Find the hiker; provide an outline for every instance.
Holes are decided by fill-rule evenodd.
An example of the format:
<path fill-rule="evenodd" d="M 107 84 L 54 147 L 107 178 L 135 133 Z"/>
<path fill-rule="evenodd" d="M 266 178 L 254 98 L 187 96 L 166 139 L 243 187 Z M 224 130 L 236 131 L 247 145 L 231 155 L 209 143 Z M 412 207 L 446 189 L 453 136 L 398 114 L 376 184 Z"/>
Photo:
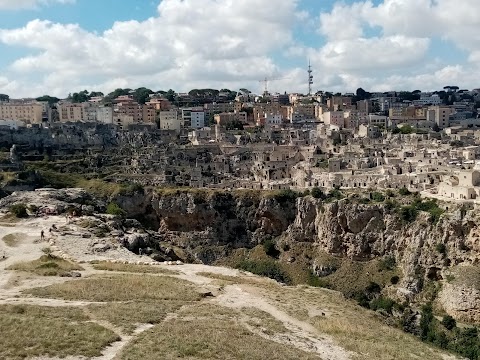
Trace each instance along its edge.
<path fill-rule="evenodd" d="M 41 230 L 41 241 L 44 241 L 45 239 L 44 230 Z"/>

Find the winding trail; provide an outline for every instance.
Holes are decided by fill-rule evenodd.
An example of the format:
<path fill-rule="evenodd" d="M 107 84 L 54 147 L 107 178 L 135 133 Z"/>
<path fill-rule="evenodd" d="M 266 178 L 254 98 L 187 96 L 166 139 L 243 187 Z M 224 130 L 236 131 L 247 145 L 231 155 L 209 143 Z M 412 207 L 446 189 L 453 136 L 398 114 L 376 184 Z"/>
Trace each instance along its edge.
<path fill-rule="evenodd" d="M 76 280 L 71 278 L 42 277 L 5 270 L 9 266 L 17 262 L 37 260 L 43 254 L 42 249 L 48 246 L 57 252 L 80 263 L 84 269 L 81 273 L 83 277 L 101 274 L 127 274 L 123 272 L 113 272 L 94 269 L 92 265 L 84 262 L 92 259 L 92 253 L 86 254 L 79 237 L 52 234 L 52 238 L 47 242 L 39 242 L 41 229 L 50 235 L 47 231 L 54 224 L 65 224 L 64 217 L 51 216 L 20 221 L 8 226 L 0 226 L 0 304 L 17 304 L 56 307 L 81 307 L 88 313 L 87 306 L 91 304 L 103 304 L 98 302 L 82 301 L 70 301 L 58 299 L 38 298 L 24 295 L 23 290 Z M 235 309 L 252 307 L 268 313 L 284 325 L 289 333 L 269 335 L 240 321 L 248 330 L 268 340 L 290 345 L 304 351 L 315 354 L 325 360 L 349 360 L 352 354 L 339 346 L 329 337 L 322 334 L 309 324 L 290 316 L 270 303 L 268 299 L 254 292 L 254 285 L 233 284 L 221 288 L 215 280 L 200 273 L 211 273 L 224 276 L 239 277 L 239 283 L 244 279 L 257 279 L 259 278 L 233 269 L 188 264 L 177 266 L 170 266 L 163 264 L 156 267 L 178 271 L 174 275 L 161 273 L 145 274 L 145 276 L 168 276 L 186 280 L 196 285 L 200 290 L 213 292 L 216 297 L 202 300 L 215 305 Z M 140 325 L 133 334 L 126 334 L 109 322 L 99 320 L 90 315 L 92 321 L 114 332 L 120 339 L 104 349 L 101 356 L 92 360 L 111 360 L 118 359 L 124 348 L 144 332 L 154 326 L 147 324 Z M 141 257 L 121 249 L 115 249 L 108 253 L 112 261 L 119 260 L 132 262 L 145 261 L 145 257 Z M 14 246 L 9 246 L 3 240 L 4 235 L 21 234 L 21 240 Z M 73 224 L 67 224 L 72 233 L 80 229 Z M 58 360 L 55 358 L 39 357 L 32 360 Z M 64 360 L 83 360 L 83 357 L 68 357 Z M 177 314 L 170 314 L 164 321 L 174 318 Z M 102 253 L 99 259 L 104 261 L 106 254 Z M 257 286 L 261 286 L 261 282 L 271 280 L 260 280 Z M 1 258 L 3 253 L 6 258 Z"/>

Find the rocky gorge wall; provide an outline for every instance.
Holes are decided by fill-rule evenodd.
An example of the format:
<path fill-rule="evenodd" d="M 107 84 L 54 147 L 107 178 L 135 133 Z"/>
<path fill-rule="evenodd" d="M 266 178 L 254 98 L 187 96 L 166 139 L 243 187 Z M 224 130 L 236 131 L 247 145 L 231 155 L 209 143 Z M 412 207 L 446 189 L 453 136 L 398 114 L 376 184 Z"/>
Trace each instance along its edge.
<path fill-rule="evenodd" d="M 241 192 L 173 191 L 165 193 L 148 192 L 141 196 L 117 198 L 118 203 L 132 215 L 150 216 L 150 222 L 156 225 L 163 241 L 184 250 L 191 259 L 209 264 L 229 255 L 233 250 L 241 248 L 251 249 L 267 240 L 275 240 L 279 251 L 287 244 L 289 249 L 293 249 L 299 244 L 310 243 L 312 251 L 308 260 L 313 268 L 324 268 L 316 257 L 321 252 L 356 261 L 367 261 L 378 258 L 393 257 L 402 274 L 396 290 L 398 299 L 413 299 L 422 289 L 425 282 L 431 280 L 439 281 L 448 277 L 450 269 L 458 265 L 477 265 L 480 258 L 480 229 L 479 225 L 480 212 L 473 210 L 462 212 L 451 209 L 441 216 L 438 222 L 432 222 L 428 213 L 421 212 L 413 222 L 403 221 L 396 210 L 382 203 L 359 204 L 349 199 L 327 202 L 309 196 L 294 198 L 263 194 L 259 192 Z M 444 306 L 461 317 L 466 313 L 464 307 L 465 299 L 452 300 L 452 296 L 447 296 L 452 287 L 446 286 L 447 295 L 439 296 Z M 480 321 L 479 310 L 476 303 L 469 305 L 476 314 L 473 320 Z M 465 290 L 465 295 L 475 290 Z"/>

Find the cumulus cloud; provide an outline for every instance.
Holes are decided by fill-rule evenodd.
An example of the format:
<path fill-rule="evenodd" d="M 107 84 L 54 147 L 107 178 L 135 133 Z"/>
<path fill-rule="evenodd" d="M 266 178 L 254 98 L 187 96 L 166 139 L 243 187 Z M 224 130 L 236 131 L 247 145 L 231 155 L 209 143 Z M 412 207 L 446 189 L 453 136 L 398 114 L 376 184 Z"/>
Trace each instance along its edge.
<path fill-rule="evenodd" d="M 418 88 L 431 89 L 444 83 L 458 83 L 464 86 L 477 86 L 471 73 L 477 70 L 480 57 L 480 40 L 478 36 L 480 4 L 479 0 L 463 0 L 459 3 L 448 0 L 399 0 L 336 2 L 330 10 L 317 13 L 300 10 L 300 3 L 306 0 L 161 0 L 154 16 L 144 21 L 117 21 L 107 30 L 101 33 L 87 31 L 79 24 L 62 24 L 44 20 L 34 20 L 17 29 L 0 29 L 0 43 L 30 49 L 29 54 L 14 61 L 3 72 L 10 80 L 0 80 L 0 92 L 12 91 L 22 96 L 37 95 L 49 92 L 53 95 L 64 96 L 69 92 L 85 89 L 109 91 L 117 87 L 147 86 L 156 89 L 174 89 L 184 91 L 197 87 L 228 87 L 233 89 L 245 87 L 260 91 L 261 85 L 258 80 L 266 77 L 281 77 L 286 79 L 271 83 L 271 90 L 306 91 L 306 69 L 299 68 L 299 63 L 310 58 L 315 71 L 315 87 L 323 90 L 351 91 L 360 86 L 373 90 L 401 88 L 408 89 Z M 431 58 L 432 39 L 439 39 L 455 45 L 468 55 L 454 63 Z M 33 7 L 48 4 L 70 2 L 70 0 L 0 0 L 0 9 Z M 308 43 L 302 41 L 299 30 L 306 32 L 314 18 L 317 32 L 308 36 Z M 290 60 L 296 65 L 288 66 Z"/>
<path fill-rule="evenodd" d="M 60 4 L 65 4 L 69 3 L 70 4 L 75 2 L 75 0 L 0 0 L 0 10 L 8 10 L 31 9 L 35 9 L 41 6 L 55 4 L 55 3 Z"/>
<path fill-rule="evenodd" d="M 385 89 L 404 88 L 409 89 L 418 88 L 431 89 L 444 83 L 460 83 L 465 80 L 465 86 L 475 86 L 471 74 L 478 70 L 480 39 L 477 32 L 480 27 L 480 18 L 476 15 L 480 10 L 480 2 L 476 0 L 466 0 L 459 2 L 448 0 L 384 0 L 376 4 L 369 0 L 347 4 L 343 2 L 336 3 L 331 11 L 320 13 L 318 30 L 327 40 L 326 44 L 320 48 L 308 50 L 317 67 L 325 72 L 337 72 L 336 87 L 359 85 L 366 86 L 380 91 Z M 469 53 L 468 59 L 459 59 L 455 64 L 437 64 L 436 60 L 430 58 L 430 46 L 432 38 L 443 40 Z M 472 63 L 465 66 L 466 60 Z"/>
<path fill-rule="evenodd" d="M 263 78 L 277 72 L 278 68 L 269 54 L 293 43 L 291 23 L 297 13 L 297 0 L 280 0 L 273 2 L 266 0 L 219 1 L 213 0 L 164 0 L 159 3 L 157 15 L 145 21 L 116 22 L 110 29 L 101 34 L 89 32 L 74 24 L 59 24 L 48 21 L 34 20 L 19 29 L 0 30 L 0 41 L 6 44 L 31 48 L 34 54 L 16 60 L 9 69 L 17 74 L 40 73 L 47 74 L 50 87 L 59 87 L 58 81 L 64 83 L 66 87 L 75 88 L 88 77 L 93 83 L 111 83 L 111 79 L 117 79 L 114 83 L 126 83 L 131 81 L 130 86 L 148 85 L 157 88 L 163 88 L 162 82 L 185 91 L 192 84 L 226 84 Z M 304 15 L 298 11 L 298 17 Z"/>

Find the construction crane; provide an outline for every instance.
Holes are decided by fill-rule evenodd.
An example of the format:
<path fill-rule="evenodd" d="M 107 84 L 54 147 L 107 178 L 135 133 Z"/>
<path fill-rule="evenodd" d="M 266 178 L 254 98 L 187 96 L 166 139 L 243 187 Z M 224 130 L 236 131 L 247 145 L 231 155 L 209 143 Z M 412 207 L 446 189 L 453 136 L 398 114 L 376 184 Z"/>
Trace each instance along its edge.
<path fill-rule="evenodd" d="M 268 93 L 268 84 L 270 81 L 274 81 L 283 80 L 287 78 L 270 78 L 266 77 L 262 80 L 259 80 L 260 83 L 264 83 L 264 95 L 267 95 Z"/>

